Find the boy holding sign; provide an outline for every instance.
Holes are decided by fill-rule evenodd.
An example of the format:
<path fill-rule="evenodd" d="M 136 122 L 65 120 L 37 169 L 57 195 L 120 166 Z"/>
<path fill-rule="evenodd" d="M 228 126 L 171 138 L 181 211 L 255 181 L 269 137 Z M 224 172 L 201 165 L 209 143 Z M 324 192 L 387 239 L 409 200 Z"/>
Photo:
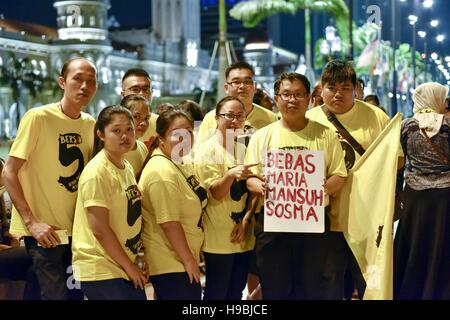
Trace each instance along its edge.
<path fill-rule="evenodd" d="M 265 212 L 257 218 L 255 229 L 256 245 L 255 245 L 257 265 L 260 272 L 261 283 L 264 299 L 323 299 L 321 288 L 321 276 L 325 263 L 327 239 L 325 234 L 319 233 L 329 228 L 329 218 L 323 215 L 323 208 L 328 206 L 330 196 L 334 196 L 342 186 L 347 174 L 344 161 L 344 155 L 337 138 L 331 130 L 313 121 L 306 119 L 305 115 L 310 98 L 310 84 L 305 76 L 295 73 L 285 73 L 274 83 L 275 100 L 282 115 L 282 119 L 260 130 L 251 138 L 246 155 L 245 164 L 261 163 L 251 168 L 254 176 L 247 179 L 247 187 L 252 192 L 265 197 Z M 317 176 L 321 180 L 318 185 Z"/>

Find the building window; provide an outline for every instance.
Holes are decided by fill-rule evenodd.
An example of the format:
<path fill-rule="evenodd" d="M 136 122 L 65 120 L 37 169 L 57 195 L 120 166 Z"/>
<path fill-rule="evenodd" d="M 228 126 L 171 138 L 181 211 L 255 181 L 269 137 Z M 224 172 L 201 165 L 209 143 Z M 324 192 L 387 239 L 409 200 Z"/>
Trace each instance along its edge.
<path fill-rule="evenodd" d="M 94 16 L 90 16 L 89 23 L 90 26 L 93 27 L 95 26 L 96 21 L 96 17 Z"/>

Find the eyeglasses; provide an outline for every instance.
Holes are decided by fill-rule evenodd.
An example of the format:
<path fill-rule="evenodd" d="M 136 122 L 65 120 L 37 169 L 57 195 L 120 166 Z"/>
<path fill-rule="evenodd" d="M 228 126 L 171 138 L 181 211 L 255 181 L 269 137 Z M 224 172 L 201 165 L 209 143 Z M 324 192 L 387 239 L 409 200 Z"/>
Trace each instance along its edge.
<path fill-rule="evenodd" d="M 148 94 L 152 92 L 152 88 L 150 87 L 146 87 L 134 86 L 127 89 L 128 90 L 132 92 L 132 93 L 137 94 L 141 93 Z"/>
<path fill-rule="evenodd" d="M 235 119 L 240 122 L 245 121 L 246 117 L 244 114 L 240 114 L 236 115 L 230 113 L 226 113 L 224 114 L 219 114 L 219 115 L 227 120 L 232 121 Z"/>
<path fill-rule="evenodd" d="M 326 86 L 325 89 L 326 90 L 334 94 L 337 94 L 338 90 L 341 94 L 347 94 L 351 92 L 353 92 L 354 88 L 352 87 L 347 87 L 337 88 L 332 86 L 330 87 Z"/>
<path fill-rule="evenodd" d="M 240 80 L 234 80 L 230 82 L 225 82 L 228 84 L 234 87 L 234 88 L 238 88 L 242 85 L 246 87 L 252 86 L 254 83 L 254 81 L 250 79 L 245 79 L 247 80 L 238 81 Z"/>
<path fill-rule="evenodd" d="M 296 100 L 303 100 L 309 95 L 301 93 L 297 92 L 298 93 L 284 93 L 277 95 L 280 96 L 282 100 L 287 101 L 289 101 L 292 97 Z"/>

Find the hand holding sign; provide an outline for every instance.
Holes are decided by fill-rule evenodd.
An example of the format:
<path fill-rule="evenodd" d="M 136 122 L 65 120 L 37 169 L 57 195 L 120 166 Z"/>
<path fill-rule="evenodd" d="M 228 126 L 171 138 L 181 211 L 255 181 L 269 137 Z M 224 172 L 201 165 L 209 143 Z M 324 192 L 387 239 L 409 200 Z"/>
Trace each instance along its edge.
<path fill-rule="evenodd" d="M 244 165 L 239 165 L 235 167 L 230 169 L 227 173 L 237 179 L 244 180 L 248 178 L 249 176 L 253 174 L 251 170 L 249 169 L 252 167 L 258 165 L 258 163 L 254 164 Z"/>

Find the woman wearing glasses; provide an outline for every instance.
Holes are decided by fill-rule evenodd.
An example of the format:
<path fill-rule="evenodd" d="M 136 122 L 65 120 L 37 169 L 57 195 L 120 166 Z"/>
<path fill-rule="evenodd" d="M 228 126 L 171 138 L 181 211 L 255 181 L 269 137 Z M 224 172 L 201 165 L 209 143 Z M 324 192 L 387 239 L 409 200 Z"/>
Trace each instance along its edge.
<path fill-rule="evenodd" d="M 149 152 L 148 148 L 145 143 L 137 139 L 142 137 L 148 128 L 150 115 L 149 114 L 149 103 L 144 97 L 134 94 L 127 96 L 123 98 L 120 105 L 126 108 L 132 113 L 135 129 L 135 135 L 136 139 L 135 144 L 130 151 L 125 154 L 125 158 L 132 166 L 136 177 L 139 175 L 143 168 L 144 162 Z"/>
<path fill-rule="evenodd" d="M 215 135 L 197 148 L 195 155 L 196 173 L 211 195 L 204 219 L 205 241 L 203 249 L 206 266 L 206 284 L 204 300 L 240 300 L 246 284 L 250 258 L 254 244 L 252 214 L 247 210 L 248 196 L 246 185 L 246 180 L 250 173 L 250 165 L 242 165 L 246 146 L 235 142 L 238 135 L 243 129 L 246 116 L 243 103 L 237 98 L 229 96 L 224 98 L 218 103 L 215 111 L 218 130 Z"/>

